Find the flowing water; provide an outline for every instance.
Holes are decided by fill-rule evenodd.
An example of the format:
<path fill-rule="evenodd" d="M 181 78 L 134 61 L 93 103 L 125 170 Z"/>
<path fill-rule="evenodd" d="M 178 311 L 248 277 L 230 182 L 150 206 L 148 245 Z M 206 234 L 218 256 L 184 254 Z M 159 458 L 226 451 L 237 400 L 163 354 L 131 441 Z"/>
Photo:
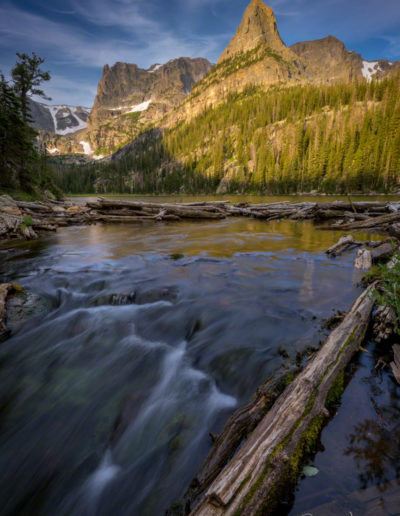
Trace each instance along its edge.
<path fill-rule="evenodd" d="M 220 221 L 158 224 L 100 225 L 60 229 L 56 234 L 0 252 L 0 279 L 19 282 L 26 290 L 40 296 L 41 310 L 26 321 L 15 325 L 13 336 L 0 345 L 0 514 L 61 516 L 94 515 L 111 516 L 162 515 L 171 503 L 182 495 L 210 449 L 210 432 L 218 433 L 231 412 L 248 400 L 262 381 L 285 361 L 322 339 L 321 321 L 337 309 L 347 310 L 361 290 L 359 283 L 361 274 L 353 268 L 353 254 L 330 260 L 323 251 L 337 240 L 342 233 L 316 230 L 311 222 L 276 221 L 272 222 L 233 218 Z M 379 238 L 370 234 L 356 234 L 359 239 Z M 299 491 L 299 504 L 308 495 Z M 360 487 L 355 481 L 352 490 Z"/>

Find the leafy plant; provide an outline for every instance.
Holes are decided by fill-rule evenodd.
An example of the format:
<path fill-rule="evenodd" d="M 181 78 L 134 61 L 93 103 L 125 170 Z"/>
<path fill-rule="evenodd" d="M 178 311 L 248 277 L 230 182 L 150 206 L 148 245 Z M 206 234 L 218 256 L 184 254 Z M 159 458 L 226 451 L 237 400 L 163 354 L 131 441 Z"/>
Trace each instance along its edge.
<path fill-rule="evenodd" d="M 383 265 L 379 265 L 377 269 L 380 287 L 373 292 L 375 298 L 379 305 L 387 306 L 393 309 L 398 320 L 400 320 L 400 252 L 397 252 L 392 259 L 393 267 L 389 267 L 387 264 Z M 396 330 L 400 335 L 400 328 Z"/>
<path fill-rule="evenodd" d="M 25 226 L 29 227 L 33 226 L 33 220 L 30 216 L 26 215 L 23 218 L 23 224 L 25 224 Z"/>

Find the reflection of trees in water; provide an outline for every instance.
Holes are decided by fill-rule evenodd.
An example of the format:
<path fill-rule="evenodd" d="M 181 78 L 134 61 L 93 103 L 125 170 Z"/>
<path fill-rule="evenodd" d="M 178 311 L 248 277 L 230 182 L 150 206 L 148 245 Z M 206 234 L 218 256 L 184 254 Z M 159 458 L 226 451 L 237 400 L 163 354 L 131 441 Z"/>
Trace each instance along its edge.
<path fill-rule="evenodd" d="M 345 455 L 352 455 L 360 471 L 359 478 L 362 484 L 362 488 L 366 488 L 369 485 L 376 485 L 382 492 L 391 485 L 390 481 L 396 476 L 397 482 L 400 486 L 400 424 L 390 430 L 385 429 L 380 423 L 371 419 L 367 419 L 355 426 L 354 431 L 349 437 L 350 444 L 345 451 Z"/>

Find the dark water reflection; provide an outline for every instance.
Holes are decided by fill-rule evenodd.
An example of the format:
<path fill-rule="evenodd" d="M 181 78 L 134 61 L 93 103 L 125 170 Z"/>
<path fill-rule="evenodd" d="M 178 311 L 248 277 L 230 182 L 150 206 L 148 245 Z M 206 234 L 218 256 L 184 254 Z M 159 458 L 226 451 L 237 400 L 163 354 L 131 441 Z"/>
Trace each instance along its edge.
<path fill-rule="evenodd" d="M 300 350 L 321 340 L 320 323 L 334 309 L 347 309 L 361 289 L 357 286 L 360 276 L 353 268 L 351 255 L 331 260 L 322 252 L 339 237 L 340 233 L 317 231 L 308 223 L 231 220 L 206 223 L 150 224 L 95 226 L 60 230 L 56 235 L 33 243 L 19 245 L 13 253 L 2 252 L 1 279 L 11 279 L 43 297 L 50 309 L 26 324 L 0 347 L 1 374 L 0 411 L 0 501 L 3 514 L 84 515 L 158 515 L 181 494 L 210 448 L 209 431 L 217 433 L 230 413 L 250 397 L 258 385 L 283 362 L 282 348 L 293 358 Z M 127 296 L 128 304 L 115 304 L 116 294 Z"/>
<path fill-rule="evenodd" d="M 371 342 L 368 346 L 368 353 L 360 352 L 350 372 L 353 377 L 342 398 L 341 406 L 333 420 L 322 432 L 320 451 L 311 464 L 319 469 L 318 476 L 303 479 L 298 487 L 294 506 L 290 512 L 290 516 L 299 516 L 307 514 L 314 516 L 338 516 L 342 515 L 365 516 L 398 516 L 400 512 L 400 387 L 396 383 L 388 367 L 381 370 L 374 369 L 379 357 L 389 361 L 388 349 Z"/>

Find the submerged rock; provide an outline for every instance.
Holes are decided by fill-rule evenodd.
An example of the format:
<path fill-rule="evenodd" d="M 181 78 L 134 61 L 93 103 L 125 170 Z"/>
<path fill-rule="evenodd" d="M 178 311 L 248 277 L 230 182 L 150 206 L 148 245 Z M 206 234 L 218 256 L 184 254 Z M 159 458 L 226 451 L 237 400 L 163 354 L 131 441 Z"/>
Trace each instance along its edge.
<path fill-rule="evenodd" d="M 47 312 L 49 308 L 49 306 L 45 299 L 32 292 L 25 292 L 21 290 L 15 292 L 8 297 L 6 305 L 8 337 L 20 330 L 24 326 L 29 323 L 30 319 Z"/>
<path fill-rule="evenodd" d="M 129 292 L 129 293 L 112 294 L 109 299 L 109 303 L 114 306 L 122 305 L 137 304 L 141 305 L 142 304 L 155 303 L 159 301 L 167 301 L 172 302 L 177 300 L 179 291 L 177 287 L 173 286 L 168 286 L 142 291 L 138 290 Z"/>

